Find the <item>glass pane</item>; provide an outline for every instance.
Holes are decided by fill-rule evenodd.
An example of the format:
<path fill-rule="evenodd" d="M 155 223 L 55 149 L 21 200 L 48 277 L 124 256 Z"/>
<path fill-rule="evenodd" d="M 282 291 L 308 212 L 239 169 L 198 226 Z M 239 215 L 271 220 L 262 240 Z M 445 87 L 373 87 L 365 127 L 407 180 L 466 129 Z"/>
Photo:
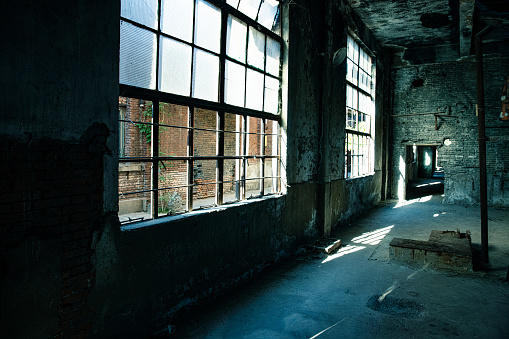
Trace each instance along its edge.
<path fill-rule="evenodd" d="M 246 59 L 246 42 L 247 26 L 245 23 L 230 15 L 229 14 L 227 25 L 227 43 L 226 50 L 228 56 L 241 62 L 245 63 Z"/>
<path fill-rule="evenodd" d="M 141 1 L 137 0 L 121 0 L 121 16 L 139 23 L 154 29 L 157 29 L 157 20 L 158 4 L 158 0 L 145 0 Z"/>
<path fill-rule="evenodd" d="M 238 10 L 245 14 L 252 19 L 256 19 L 256 18 L 260 4 L 260 0 L 240 0 L 240 4 L 239 5 Z"/>
<path fill-rule="evenodd" d="M 349 107 L 354 108 L 353 105 L 353 88 L 351 86 L 347 85 L 346 88 L 347 92 L 346 90 L 347 95 L 346 100 L 346 106 Z"/>
<path fill-rule="evenodd" d="M 212 101 L 218 101 L 219 59 L 219 58 L 212 54 L 196 49 L 195 48 L 193 64 L 193 87 L 192 96 L 196 98 Z"/>
<path fill-rule="evenodd" d="M 276 0 L 266 0 L 262 3 L 258 17 L 258 22 L 265 27 L 270 30 L 272 29 L 274 21 L 278 8 L 278 1 Z"/>
<path fill-rule="evenodd" d="M 266 72 L 267 72 L 277 77 L 279 76 L 280 56 L 280 43 L 272 39 L 267 37 L 267 47 L 266 68 Z"/>
<path fill-rule="evenodd" d="M 264 66 L 265 42 L 265 35 L 252 27 L 249 27 L 249 31 L 248 54 L 248 64 L 263 70 Z"/>
<path fill-rule="evenodd" d="M 245 85 L 245 81 L 246 73 L 245 67 L 235 63 L 227 60 L 226 62 L 225 83 L 225 102 L 229 104 L 244 107 Z"/>
<path fill-rule="evenodd" d="M 262 73 L 248 69 L 247 71 L 246 100 L 246 107 L 257 110 L 263 110 L 263 99 L 264 81 L 264 77 Z"/>
<path fill-rule="evenodd" d="M 158 191 L 158 211 L 159 215 L 170 215 L 174 213 L 184 212 L 186 210 L 187 194 L 187 187 L 182 187 L 187 185 L 187 161 L 181 160 L 175 160 L 173 161 L 168 161 L 160 162 L 158 171 L 159 173 L 158 183 L 160 191 Z"/>
<path fill-rule="evenodd" d="M 123 122 L 124 142 L 124 157 L 151 157 L 151 152 L 152 106 L 152 102 L 131 98 L 122 98 L 122 101 L 126 103 L 125 112 L 125 120 L 129 122 Z"/>
<path fill-rule="evenodd" d="M 188 42 L 192 42 L 193 18 L 194 0 L 162 0 L 161 4 L 162 8 L 161 21 L 161 29 L 163 32 Z"/>
<path fill-rule="evenodd" d="M 187 156 L 188 134 L 188 129 L 164 126 L 159 126 L 159 156 Z M 187 107 L 174 104 L 162 103 L 160 105 L 160 123 L 164 125 L 178 126 L 187 127 L 188 123 L 188 109 Z"/>
<path fill-rule="evenodd" d="M 150 203 L 151 195 L 150 191 L 151 185 L 151 163 L 141 162 L 119 162 L 119 181 L 118 185 L 119 195 L 119 216 L 120 222 L 138 221 L 151 219 L 151 214 Z"/>
<path fill-rule="evenodd" d="M 161 37 L 160 54 L 160 82 L 159 87 L 161 91 L 172 93 L 180 95 L 189 96 L 191 87 L 191 75 L 192 47 L 169 38 Z"/>
<path fill-rule="evenodd" d="M 193 182 L 195 186 L 193 188 L 193 209 L 197 209 L 204 206 L 213 206 L 215 203 L 215 186 L 216 160 L 195 160 L 193 168 Z"/>
<path fill-rule="evenodd" d="M 240 0 L 227 0 L 227 4 L 228 4 L 233 7 L 236 8 L 237 8 L 239 1 Z"/>
<path fill-rule="evenodd" d="M 246 199 L 250 197 L 256 196 L 260 196 L 260 182 L 259 178 L 261 177 L 260 171 L 260 167 L 261 159 L 247 159 L 246 176 Z"/>
<path fill-rule="evenodd" d="M 220 9 L 203 0 L 198 0 L 195 16 L 195 43 L 200 46 L 219 54 L 220 44 L 221 14 Z"/>
<path fill-rule="evenodd" d="M 224 140 L 225 138 L 224 155 L 227 156 L 234 156 L 238 154 L 239 150 L 240 138 L 240 134 L 234 132 L 237 131 L 237 115 L 235 114 L 225 113 L 225 127 Z"/>
<path fill-rule="evenodd" d="M 137 27 L 128 23 L 120 21 L 120 46 L 119 69 L 119 82 L 123 84 L 150 89 L 155 89 L 156 71 L 156 35 L 146 30 Z"/>
<path fill-rule="evenodd" d="M 355 85 L 357 85 L 358 73 L 358 66 L 357 66 L 349 59 L 347 59 L 347 79 Z"/>
<path fill-rule="evenodd" d="M 248 155 L 260 155 L 261 153 L 260 133 L 261 133 L 261 118 L 248 117 L 247 152 Z"/>
<path fill-rule="evenodd" d="M 347 38 L 347 56 L 348 58 L 353 60 L 354 58 L 354 46 L 355 44 L 353 40 L 349 35 Z"/>
<path fill-rule="evenodd" d="M 224 162 L 224 174 L 223 179 L 224 177 L 223 190 L 223 203 L 234 201 L 238 200 L 236 192 L 238 184 L 235 180 L 236 176 L 236 168 L 237 160 L 227 159 Z"/>
<path fill-rule="evenodd" d="M 279 80 L 273 78 L 269 76 L 265 76 L 265 86 L 264 111 L 269 113 L 278 114 L 278 98 L 279 84 Z"/>
<path fill-rule="evenodd" d="M 193 136 L 194 156 L 216 156 L 217 152 L 216 147 L 217 131 L 216 133 L 217 119 L 217 112 L 201 109 L 195 109 L 194 118 L 194 127 L 199 129 L 193 131 Z M 206 129 L 204 130 L 198 130 L 200 129 Z"/>

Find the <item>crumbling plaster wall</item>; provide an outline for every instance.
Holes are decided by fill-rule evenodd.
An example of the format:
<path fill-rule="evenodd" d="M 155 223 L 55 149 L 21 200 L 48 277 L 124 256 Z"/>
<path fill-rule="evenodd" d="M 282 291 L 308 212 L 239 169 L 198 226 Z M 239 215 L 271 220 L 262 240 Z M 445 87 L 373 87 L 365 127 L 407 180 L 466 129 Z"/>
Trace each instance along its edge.
<path fill-rule="evenodd" d="M 445 203 L 475 204 L 479 203 L 479 173 L 476 106 L 476 72 L 475 59 L 470 57 L 457 62 L 439 63 L 403 68 L 394 70 L 394 115 L 442 111 L 455 118 L 438 118 L 438 130 L 435 130 L 434 115 L 398 117 L 393 119 L 394 132 L 393 157 L 393 195 L 397 197 L 399 183 L 402 176 L 400 169 L 401 159 L 405 159 L 405 144 L 438 144 L 438 165 L 443 167 L 445 172 Z M 485 55 L 484 60 L 485 100 L 486 126 L 493 127 L 486 130 L 486 134 L 490 139 L 487 144 L 488 204 L 502 206 L 509 206 L 508 190 L 506 183 L 509 178 L 509 151 L 507 147 L 507 122 L 499 121 L 500 109 L 500 95 L 505 77 L 509 74 L 509 58 L 495 55 Z M 448 146 L 443 145 L 444 139 L 450 139 L 452 144 Z M 422 87 L 416 80 L 422 79 Z"/>

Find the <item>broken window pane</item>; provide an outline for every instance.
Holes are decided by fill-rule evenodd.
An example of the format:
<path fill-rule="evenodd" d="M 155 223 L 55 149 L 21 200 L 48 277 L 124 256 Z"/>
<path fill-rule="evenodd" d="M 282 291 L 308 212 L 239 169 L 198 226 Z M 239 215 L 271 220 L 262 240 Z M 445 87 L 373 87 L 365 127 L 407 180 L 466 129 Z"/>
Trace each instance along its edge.
<path fill-rule="evenodd" d="M 170 215 L 178 214 L 186 211 L 187 193 L 187 188 L 182 187 L 180 188 L 175 188 L 163 189 L 158 191 L 158 213 L 159 217 Z M 169 167 L 169 170 L 164 170 L 160 171 L 159 186 L 165 188 L 170 187 L 173 185 L 179 185 L 179 182 L 187 176 L 187 168 L 181 169 L 174 167 Z M 184 176 L 177 174 L 183 170 Z M 173 166 L 169 164 L 165 166 Z M 183 163 L 185 162 L 181 161 L 179 162 Z"/>
<path fill-rule="evenodd" d="M 225 85 L 225 102 L 232 105 L 244 107 L 245 86 L 245 82 L 246 72 L 245 67 L 233 62 L 226 60 Z"/>
<path fill-rule="evenodd" d="M 226 48 L 228 56 L 243 63 L 247 62 L 246 61 L 246 42 L 247 26 L 245 23 L 230 15 L 229 14 L 227 25 L 227 46 Z"/>
<path fill-rule="evenodd" d="M 240 0 L 240 3 L 238 9 L 241 12 L 245 14 L 252 19 L 256 19 L 258 12 L 258 11 L 260 4 L 260 0 Z"/>
<path fill-rule="evenodd" d="M 155 89 L 156 71 L 156 35 L 149 31 L 145 30 L 123 21 L 120 21 L 120 30 L 121 34 L 120 41 L 119 72 L 119 83 L 149 89 Z"/>
<path fill-rule="evenodd" d="M 190 43 L 192 42 L 194 6 L 194 0 L 162 0 L 161 5 L 162 9 L 161 18 L 161 30 L 165 33 L 186 41 Z"/>
<path fill-rule="evenodd" d="M 264 81 L 264 77 L 262 73 L 249 69 L 247 70 L 246 89 L 246 107 L 257 110 L 263 110 L 263 101 Z"/>
<path fill-rule="evenodd" d="M 223 188 L 223 203 L 231 202 L 238 200 L 238 196 L 237 191 L 239 187 L 239 183 L 235 180 L 236 176 L 236 166 L 237 160 L 231 159 L 224 159 Z"/>
<path fill-rule="evenodd" d="M 197 7 L 195 13 L 195 43 L 199 46 L 219 54 L 220 45 L 221 27 L 221 13 L 220 9 L 203 0 L 197 0 Z"/>
<path fill-rule="evenodd" d="M 227 0 L 227 4 L 228 4 L 233 7 L 236 8 L 237 8 L 239 1 L 240 0 Z"/>
<path fill-rule="evenodd" d="M 141 1 L 137 0 L 121 0 L 121 16 L 125 18 L 139 23 L 154 29 L 157 29 L 157 20 L 158 4 L 158 0 L 145 0 Z"/>
<path fill-rule="evenodd" d="M 218 100 L 219 63 L 219 57 L 195 48 L 193 62 L 193 87 L 192 96 L 196 98 L 217 102 Z"/>
<path fill-rule="evenodd" d="M 193 136 L 194 156 L 214 156 L 217 154 L 216 145 L 217 135 L 216 131 L 217 121 L 217 112 L 201 109 L 195 109 L 194 116 L 194 125 Z"/>
<path fill-rule="evenodd" d="M 264 69 L 265 39 L 265 35 L 258 31 L 252 27 L 249 27 L 248 52 L 248 64 L 262 70 Z"/>
<path fill-rule="evenodd" d="M 262 2 L 258 16 L 258 22 L 265 27 L 270 30 L 272 29 L 275 17 L 277 13 L 278 7 L 278 1 L 276 0 L 266 0 Z"/>
<path fill-rule="evenodd" d="M 159 79 L 160 83 L 159 87 L 161 91 L 167 92 L 180 95 L 189 96 L 191 87 L 192 48 L 190 46 L 172 39 L 161 37 L 160 48 L 160 65 L 161 71 Z"/>

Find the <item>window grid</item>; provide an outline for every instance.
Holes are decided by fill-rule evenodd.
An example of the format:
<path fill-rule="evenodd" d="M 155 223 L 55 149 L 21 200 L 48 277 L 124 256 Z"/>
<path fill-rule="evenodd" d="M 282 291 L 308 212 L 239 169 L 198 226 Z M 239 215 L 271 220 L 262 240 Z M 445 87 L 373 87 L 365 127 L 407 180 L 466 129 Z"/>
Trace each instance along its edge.
<path fill-rule="evenodd" d="M 142 174 L 146 177 L 144 182 L 150 181 L 150 187 L 145 186 L 134 189 L 119 189 L 121 198 L 151 194 L 149 201 L 150 218 L 156 218 L 170 214 L 176 214 L 225 203 L 224 198 L 225 186 L 235 187 L 235 198 L 229 198 L 228 202 L 248 199 L 247 192 L 253 197 L 280 192 L 280 146 L 279 87 L 277 91 L 277 108 L 270 112 L 263 103 L 266 95 L 266 79 L 273 79 L 280 84 L 280 74 L 275 75 L 267 68 L 267 40 L 272 39 L 281 45 L 281 37 L 261 28 L 264 43 L 263 54 L 263 67 L 256 67 L 248 63 L 249 34 L 246 34 L 245 60 L 242 62 L 228 55 L 226 50 L 227 18 L 234 18 L 244 22 L 248 32 L 251 27 L 259 27 L 256 23 L 243 14 L 228 6 L 221 6 L 215 1 L 194 0 L 192 39 L 189 42 L 161 31 L 161 18 L 157 18 L 157 29 L 153 29 L 128 18 L 121 17 L 121 21 L 156 34 L 156 75 L 155 88 L 148 86 L 137 87 L 126 82 L 120 84 L 121 96 L 119 102 L 131 101 L 136 103 L 145 101 L 145 108 L 139 108 L 139 118 L 133 119 L 127 112 L 119 121 L 122 129 L 129 125 L 134 132 L 142 131 L 148 136 L 150 132 L 150 148 L 148 138 L 144 154 L 120 154 L 120 164 L 145 164 L 141 166 L 124 166 L 131 168 L 151 168 Z M 169 39 L 191 48 L 193 61 L 190 70 L 189 94 L 161 92 L 161 73 L 160 64 L 163 39 Z M 262 105 L 256 109 L 247 106 L 247 83 L 244 87 L 244 105 L 231 105 L 225 102 L 225 66 L 228 61 L 244 67 L 246 79 L 248 71 L 260 73 L 262 81 Z M 199 3 L 219 6 L 221 21 L 221 37 L 219 51 L 205 48 L 196 44 L 196 5 Z M 219 59 L 218 88 L 218 99 L 194 97 L 193 90 L 195 79 L 195 51 L 203 51 Z M 168 130 L 186 134 L 186 154 L 167 154 L 163 145 Z M 196 154 L 196 133 L 215 134 L 215 139 L 211 145 L 216 149 L 213 154 Z M 181 105 L 187 109 L 186 125 L 164 122 L 169 105 L 175 107 Z M 185 182 L 168 186 L 168 180 L 160 173 L 168 173 L 168 166 L 182 167 L 185 163 Z M 207 111 L 210 115 L 214 114 L 214 125 L 211 129 L 196 126 L 196 111 Z M 196 197 L 200 195 L 198 187 L 212 186 L 214 193 L 214 201 L 205 205 Z M 225 155 L 225 138 L 229 135 L 235 135 L 236 154 Z M 210 177 L 200 181 L 200 172 L 197 168 L 209 167 L 214 162 L 215 171 L 213 181 Z M 227 131 L 225 114 L 236 118 L 235 131 Z M 235 174 L 228 179 L 225 174 L 225 161 L 231 173 L 232 161 L 236 163 Z M 174 210 L 169 209 L 170 204 L 174 204 L 174 196 L 182 200 L 181 207 Z M 260 131 L 254 132 L 249 130 L 249 122 L 253 118 Z M 124 223 L 146 219 L 148 217 L 134 218 L 128 217 L 120 221 Z M 266 154 L 266 139 L 271 138 L 270 153 Z M 250 140 L 256 140 L 256 151 L 251 152 Z M 162 0 L 157 4 L 161 8 Z"/>
<path fill-rule="evenodd" d="M 375 109 L 374 104 L 374 85 L 372 77 L 372 60 L 368 53 L 349 35 L 347 41 L 346 112 L 345 162 L 345 178 L 351 178 L 363 176 L 372 173 L 374 168 L 373 160 L 374 158 L 374 144 L 372 136 L 372 126 Z"/>

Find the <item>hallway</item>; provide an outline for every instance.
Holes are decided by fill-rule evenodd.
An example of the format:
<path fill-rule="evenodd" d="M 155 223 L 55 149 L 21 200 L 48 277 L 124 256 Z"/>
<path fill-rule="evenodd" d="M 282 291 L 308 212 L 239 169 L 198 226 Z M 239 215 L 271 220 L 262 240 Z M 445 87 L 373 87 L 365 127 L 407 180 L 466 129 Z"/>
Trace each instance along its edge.
<path fill-rule="evenodd" d="M 408 267 L 389 261 L 389 244 L 393 237 L 427 240 L 431 230 L 471 230 L 473 247 L 480 244 L 479 208 L 441 204 L 442 195 L 432 195 L 402 202 L 393 201 L 385 203 L 370 211 L 369 215 L 333 232 L 333 238 L 341 239 L 342 247 L 328 256 L 308 249 L 305 254 L 293 256 L 280 264 L 269 267 L 255 278 L 228 295 L 220 297 L 185 319 L 175 319 L 169 328 L 172 338 L 439 338 L 448 337 L 471 338 L 506 338 L 509 330 L 509 285 L 504 282 L 509 262 L 509 210 L 489 209 L 490 268 L 485 272 L 478 271 L 462 274 L 416 267 Z M 163 337 L 168 335 L 168 329 L 158 333 Z"/>

